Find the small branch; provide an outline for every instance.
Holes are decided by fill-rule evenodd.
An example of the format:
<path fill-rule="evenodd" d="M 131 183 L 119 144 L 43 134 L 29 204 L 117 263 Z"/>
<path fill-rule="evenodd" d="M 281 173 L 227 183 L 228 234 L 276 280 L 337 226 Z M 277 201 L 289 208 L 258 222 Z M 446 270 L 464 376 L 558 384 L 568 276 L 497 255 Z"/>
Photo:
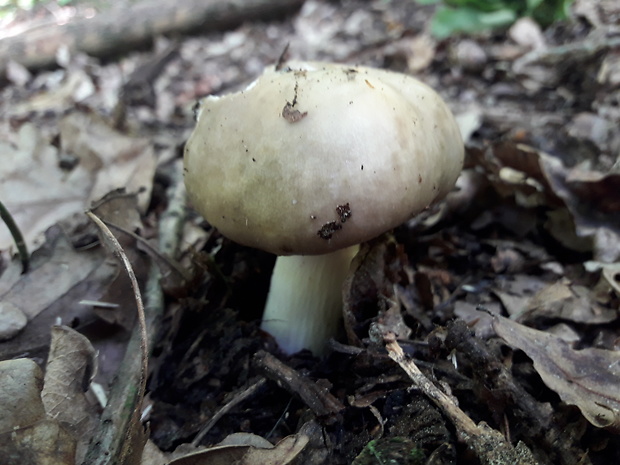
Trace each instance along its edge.
<path fill-rule="evenodd" d="M 259 373 L 268 378 L 277 382 L 279 386 L 291 393 L 299 397 L 312 411 L 316 416 L 322 418 L 329 424 L 345 408 L 343 404 L 325 388 L 306 377 L 265 351 L 261 350 L 254 355 L 252 363 Z"/>
<path fill-rule="evenodd" d="M 256 391 L 266 383 L 266 378 L 260 378 L 248 387 L 234 395 L 231 400 L 221 407 L 209 420 L 201 429 L 194 439 L 191 444 L 194 447 L 198 447 L 204 437 L 222 417 L 248 398 L 252 396 Z"/>
<path fill-rule="evenodd" d="M 393 334 L 385 334 L 384 339 L 389 355 L 407 374 L 416 386 L 438 406 L 453 423 L 460 437 L 468 446 L 474 450 L 483 465 L 507 465 L 511 464 L 530 465 L 539 465 L 531 451 L 521 441 L 515 448 L 497 431 L 482 422 L 477 425 L 460 409 L 452 399 L 431 382 L 420 370 L 413 361 L 407 358 Z"/>

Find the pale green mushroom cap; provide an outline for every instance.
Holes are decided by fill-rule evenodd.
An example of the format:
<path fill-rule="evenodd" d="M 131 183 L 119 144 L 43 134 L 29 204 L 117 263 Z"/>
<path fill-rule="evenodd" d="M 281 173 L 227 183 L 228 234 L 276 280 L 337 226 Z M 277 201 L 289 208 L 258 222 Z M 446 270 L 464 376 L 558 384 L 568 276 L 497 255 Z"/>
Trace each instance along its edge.
<path fill-rule="evenodd" d="M 463 166 L 464 149 L 459 129 L 451 112 L 438 94 L 425 84 L 409 76 L 379 69 L 314 62 L 286 62 L 280 69 L 270 68 L 244 91 L 220 97 L 208 97 L 203 100 L 196 128 L 187 143 L 184 158 L 186 183 L 190 200 L 198 211 L 225 236 L 236 242 L 280 255 L 305 255 L 324 254 L 374 238 L 411 218 L 452 189 Z"/>

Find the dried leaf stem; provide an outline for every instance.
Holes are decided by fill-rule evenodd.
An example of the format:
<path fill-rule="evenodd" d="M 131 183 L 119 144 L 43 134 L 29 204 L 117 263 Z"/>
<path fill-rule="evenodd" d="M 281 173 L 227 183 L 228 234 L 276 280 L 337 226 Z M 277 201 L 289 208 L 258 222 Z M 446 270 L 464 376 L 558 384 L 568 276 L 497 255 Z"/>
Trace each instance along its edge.
<path fill-rule="evenodd" d="M 22 233 L 8 210 L 0 200 L 0 216 L 7 226 L 15 242 L 22 265 L 22 274 L 28 273 L 29 265 L 29 254 Z"/>
<path fill-rule="evenodd" d="M 141 405 L 146 381 L 146 366 L 149 354 L 148 350 L 157 331 L 164 307 L 163 293 L 160 284 L 161 275 L 157 266 L 154 262 L 150 268 L 144 297 L 145 305 L 139 304 L 140 320 L 129 341 L 124 358 L 116 376 L 109 396 L 110 400 L 102 415 L 100 427 L 97 436 L 92 439 L 83 465 L 96 465 L 139 463 L 142 451 L 139 444 L 127 435 L 138 431 Z M 185 217 L 185 213 L 175 214 L 176 221 L 159 222 L 159 247 L 165 255 L 174 256 L 180 240 L 180 229 Z M 172 212 L 184 212 L 184 195 L 178 194 L 184 190 L 178 185 L 183 183 L 181 164 L 173 165 L 172 185 L 168 192 L 168 207 L 162 217 Z M 108 229 L 99 218 L 90 212 L 89 216 L 99 227 L 103 225 L 108 234 L 113 237 Z M 130 266 L 128 271 L 132 277 L 132 284 L 137 292 L 137 283 Z M 126 255 L 123 262 L 128 264 Z M 137 357 L 136 353 L 141 353 L 141 357 Z"/>
<path fill-rule="evenodd" d="M 136 302 L 138 314 L 138 325 L 129 342 L 123 362 L 120 368 L 110 395 L 110 400 L 102 415 L 102 425 L 109 424 L 110 428 L 104 430 L 98 441 L 94 441 L 87 453 L 84 464 L 89 463 L 95 465 L 111 463 L 124 463 L 126 458 L 132 455 L 132 445 L 139 423 L 141 406 L 145 390 L 148 365 L 148 337 L 146 320 L 143 303 L 137 279 L 127 256 L 116 238 L 102 220 L 90 211 L 86 211 L 87 216 L 97 225 L 104 237 L 110 244 L 114 252 L 120 259 L 130 279 Z M 137 348 L 140 353 L 140 357 L 134 356 Z"/>

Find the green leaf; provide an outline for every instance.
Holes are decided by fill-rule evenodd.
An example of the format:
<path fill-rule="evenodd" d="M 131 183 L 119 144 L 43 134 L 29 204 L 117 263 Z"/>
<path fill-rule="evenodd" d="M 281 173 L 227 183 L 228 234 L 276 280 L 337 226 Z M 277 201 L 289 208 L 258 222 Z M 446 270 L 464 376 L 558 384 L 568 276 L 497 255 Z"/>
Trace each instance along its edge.
<path fill-rule="evenodd" d="M 491 12 L 506 9 L 513 9 L 514 0 L 445 0 L 444 3 L 448 6 L 452 7 L 455 9 L 462 9 L 462 8 L 475 10 L 483 12 Z M 516 0 L 517 3 L 522 4 L 525 0 Z"/>
<path fill-rule="evenodd" d="M 431 24 L 431 33 L 438 38 L 447 38 L 455 33 L 462 32 L 471 34 L 496 28 L 508 26 L 516 20 L 517 16 L 514 11 L 507 9 L 499 10 L 491 12 L 484 12 L 471 8 L 448 8 L 444 7 L 437 10 Z"/>
<path fill-rule="evenodd" d="M 531 12 L 540 6 L 540 4 L 544 1 L 542 0 L 526 0 L 526 10 L 527 12 Z"/>
<path fill-rule="evenodd" d="M 415 4 L 416 3 L 420 5 L 429 5 L 436 4 L 441 2 L 441 0 L 415 0 Z"/>

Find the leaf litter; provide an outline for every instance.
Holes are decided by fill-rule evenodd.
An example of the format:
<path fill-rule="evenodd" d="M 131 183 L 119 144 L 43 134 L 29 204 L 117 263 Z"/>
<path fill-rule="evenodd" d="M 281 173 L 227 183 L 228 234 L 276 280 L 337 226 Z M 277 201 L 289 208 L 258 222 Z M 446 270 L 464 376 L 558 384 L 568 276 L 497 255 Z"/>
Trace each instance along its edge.
<path fill-rule="evenodd" d="M 605 15 L 588 0 L 575 1 L 571 21 L 543 30 L 525 18 L 505 32 L 436 41 L 425 28 L 433 10 L 410 1 L 341 3 L 307 0 L 298 12 L 279 21 L 248 22 L 230 31 L 211 32 L 174 42 L 159 37 L 152 52 L 129 53 L 107 63 L 76 53 L 60 52 L 58 70 L 28 71 L 16 62 L 7 67 L 9 80 L 0 90 L 0 149 L 11 162 L 0 166 L 0 199 L 10 209 L 33 251 L 31 272 L 22 276 L 11 236 L 0 227 L 0 319 L 7 328 L 0 350 L 2 373 L 1 389 L 3 406 L 21 406 L 0 415 L 1 457 L 40 458 L 40 463 L 79 464 L 94 440 L 110 444 L 111 459 L 139 464 L 145 438 L 141 422 L 148 421 L 150 438 L 141 463 L 352 463 L 378 463 L 379 457 L 425 457 L 420 463 L 594 463 L 615 463 L 618 458 L 618 312 L 620 305 L 619 153 L 620 64 L 613 3 L 605 3 Z M 466 169 L 446 201 L 393 232 L 362 247 L 344 289 L 344 329 L 322 361 L 303 352 L 286 358 L 258 327 L 274 257 L 229 243 L 190 210 L 186 217 L 178 157 L 193 124 L 191 106 L 202 95 L 240 89 L 280 55 L 287 42 L 289 57 L 360 63 L 414 73 L 441 92 L 456 113 L 467 145 Z M 141 400 L 139 343 L 130 341 L 136 324 L 135 301 L 126 277 L 82 212 L 92 207 L 118 239 L 132 264 L 148 309 L 162 312 L 147 322 L 149 347 L 148 398 Z M 129 449 L 117 446 L 128 430 L 134 439 Z M 147 75 L 143 89 L 131 84 Z M 230 443 L 242 431 L 244 439 Z"/>

